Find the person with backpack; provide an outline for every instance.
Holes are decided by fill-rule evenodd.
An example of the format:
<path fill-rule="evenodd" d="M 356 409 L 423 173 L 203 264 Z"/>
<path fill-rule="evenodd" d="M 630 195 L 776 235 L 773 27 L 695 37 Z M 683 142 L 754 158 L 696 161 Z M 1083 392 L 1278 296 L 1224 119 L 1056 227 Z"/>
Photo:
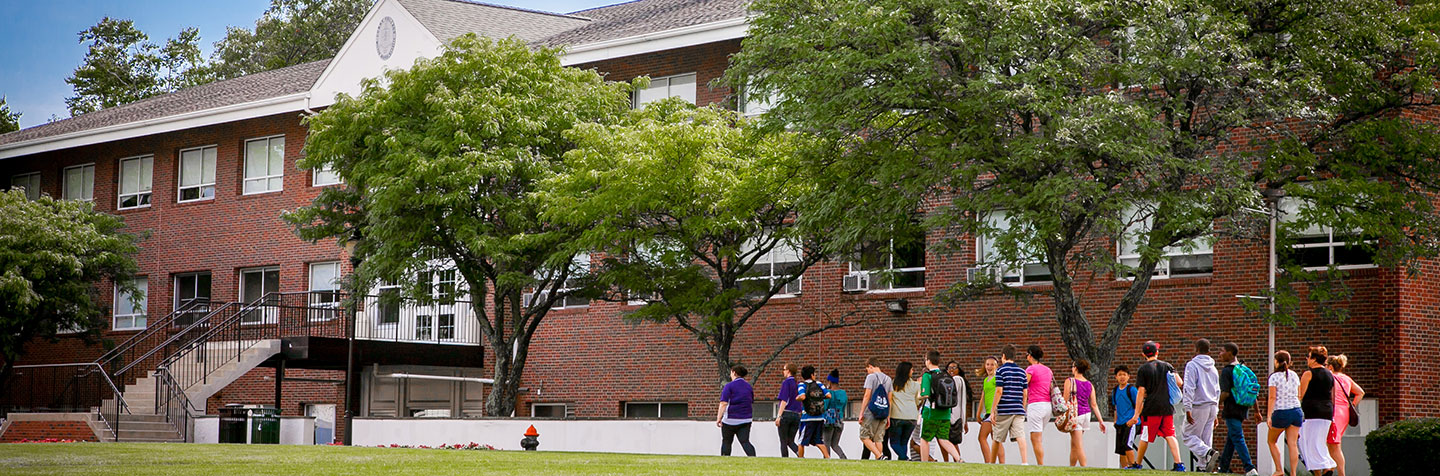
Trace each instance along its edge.
<path fill-rule="evenodd" d="M 732 442 L 737 437 L 746 456 L 754 457 L 757 453 L 749 438 L 752 421 L 754 394 L 752 386 L 743 378 L 749 373 L 743 365 L 736 365 L 731 368 L 731 381 L 722 388 L 716 425 L 722 429 L 721 456 L 731 456 Z"/>
<path fill-rule="evenodd" d="M 1072 375 L 1065 383 L 1064 395 L 1074 416 L 1067 430 L 1071 438 L 1069 464 L 1073 466 L 1087 467 L 1087 460 L 1083 445 L 1083 434 L 1088 430 L 1088 426 L 1092 418 L 1097 422 L 1103 434 L 1106 430 L 1103 417 L 1099 412 L 1098 406 L 1094 404 L 1097 400 L 1094 386 L 1085 375 L 1091 366 L 1088 361 L 1082 359 L 1074 362 L 1071 368 Z"/>
<path fill-rule="evenodd" d="M 990 443 L 994 428 L 994 419 L 996 390 L 996 372 L 999 366 L 999 360 L 992 356 L 987 356 L 981 369 L 977 370 L 977 377 L 982 379 L 981 403 L 976 409 L 975 418 L 981 425 L 977 436 L 983 459 L 985 463 L 994 463 L 997 459 L 994 449 Z M 998 459 L 1003 460 L 1003 452 Z"/>
<path fill-rule="evenodd" d="M 951 410 L 949 442 L 957 448 L 957 455 L 954 462 L 963 462 L 958 455 L 958 450 L 963 441 L 964 434 L 968 432 L 966 416 L 970 399 L 970 390 L 957 361 L 950 361 L 946 367 L 946 372 L 954 381 L 959 391 L 959 397 L 956 407 Z M 945 453 L 945 462 L 952 461 L 949 454 Z"/>
<path fill-rule="evenodd" d="M 1027 464 L 1027 442 L 1028 438 L 1025 434 L 1026 407 L 1025 403 L 1028 398 L 1026 387 L 1026 374 L 1014 361 L 1017 351 L 1013 345 L 1008 344 L 1001 349 L 1002 362 L 996 373 L 996 383 L 992 450 L 996 457 L 995 462 L 1004 464 L 1005 460 L 1002 450 L 1003 444 L 1013 439 L 1017 442 L 1022 465 Z"/>
<path fill-rule="evenodd" d="M 803 404 L 803 412 L 800 418 L 800 440 L 797 453 L 798 457 L 804 458 L 806 446 L 815 446 L 819 448 L 824 458 L 829 459 L 829 451 L 823 439 L 824 427 L 824 413 L 827 399 L 831 398 L 831 394 L 825 386 L 814 379 L 815 367 L 807 365 L 801 369 L 801 376 L 803 380 L 797 387 L 798 394 L 797 399 Z"/>
<path fill-rule="evenodd" d="M 1302 375 L 1298 393 L 1301 398 L 1301 407 L 1304 418 L 1300 429 L 1299 442 L 1301 458 L 1306 468 L 1316 476 L 1332 476 L 1337 463 L 1331 458 L 1326 443 L 1334 415 L 1333 393 L 1336 385 L 1333 375 L 1324 366 L 1328 356 L 1328 350 L 1323 346 L 1312 346 L 1307 355 L 1307 371 Z"/>
<path fill-rule="evenodd" d="M 1181 389 L 1186 419 L 1186 426 L 1184 430 L 1184 441 L 1191 453 L 1199 456 L 1197 466 L 1208 471 L 1211 466 L 1210 461 L 1216 458 L 1218 452 L 1212 447 L 1214 430 L 1217 422 L 1219 395 L 1219 375 L 1214 359 L 1209 355 L 1211 343 L 1208 339 L 1201 338 L 1195 341 L 1195 357 L 1185 365 L 1184 381 L 1189 383 Z"/>
<path fill-rule="evenodd" d="M 920 457 L 921 461 L 934 461 L 930 454 L 930 441 L 937 441 L 942 452 L 960 460 L 959 452 L 949 440 L 951 421 L 951 411 L 959 404 L 959 390 L 954 379 L 939 367 L 940 352 L 932 350 L 926 353 L 925 364 L 926 370 L 922 377 L 918 396 L 923 400 L 921 432 Z"/>
<path fill-rule="evenodd" d="M 1223 450 L 1217 459 L 1211 460 L 1209 469 L 1212 473 L 1224 468 L 1228 472 L 1233 455 L 1238 452 L 1246 476 L 1258 476 L 1258 472 L 1249 452 L 1244 432 L 1244 422 L 1257 398 L 1259 390 L 1258 379 L 1251 369 L 1238 361 L 1238 345 L 1232 342 L 1221 344 L 1220 361 L 1226 364 L 1219 372 L 1220 401 L 1224 404 L 1220 414 L 1226 425 L 1226 438 Z"/>
<path fill-rule="evenodd" d="M 848 395 L 846 391 L 839 388 L 839 369 L 832 369 L 826 379 L 829 384 L 830 398 L 825 401 L 824 426 L 824 440 L 827 447 L 841 459 L 848 459 L 840 446 L 840 440 L 844 427 L 844 422 L 848 405 Z"/>
<path fill-rule="evenodd" d="M 1172 388 L 1183 386 L 1183 379 L 1175 375 L 1173 366 L 1158 358 L 1159 344 L 1148 340 L 1142 347 L 1142 353 L 1147 361 L 1137 370 L 1137 399 L 1136 410 L 1137 416 L 1133 416 L 1129 423 L 1133 425 L 1140 423 L 1147 436 L 1139 442 L 1137 456 L 1143 458 L 1150 443 L 1154 442 L 1157 437 L 1163 437 L 1175 462 L 1172 471 L 1183 472 L 1187 470 L 1181 461 L 1173 423 L 1174 403 L 1171 396 L 1178 397 L 1178 392 L 1172 392 Z"/>
<path fill-rule="evenodd" d="M 895 387 L 891 392 L 890 424 L 887 436 L 890 441 L 892 451 L 896 460 L 908 460 L 909 448 L 919 415 L 919 406 L 917 402 L 917 396 L 919 392 L 919 385 L 912 380 L 913 374 L 913 363 L 906 361 L 898 363 L 895 375 Z"/>
<path fill-rule="evenodd" d="M 1037 345 L 1030 345 L 1027 349 L 1027 359 L 1030 365 L 1026 368 L 1028 403 L 1026 409 L 1026 428 L 1034 453 L 1036 465 L 1043 465 L 1044 456 L 1043 443 L 1043 432 L 1046 424 L 1056 408 L 1052 400 L 1053 388 L 1053 371 L 1041 362 L 1043 355 L 1043 349 Z"/>
<path fill-rule="evenodd" d="M 1294 469 L 1299 467 L 1298 437 L 1304 417 L 1301 407 L 1298 390 L 1300 380 L 1297 374 L 1290 369 L 1292 356 L 1288 351 L 1280 350 L 1274 356 L 1276 371 L 1268 377 L 1268 394 L 1266 408 L 1271 409 L 1266 421 L 1268 429 L 1268 446 L 1277 471 L 1272 476 L 1284 476 L 1285 472 L 1277 442 L 1281 434 L 1285 436 L 1290 471 L 1290 476 L 1294 476 Z"/>
<path fill-rule="evenodd" d="M 863 407 L 859 420 L 861 442 L 865 449 L 862 453 L 862 459 L 873 453 L 876 459 L 889 459 L 885 455 L 889 452 L 885 436 L 889 424 L 892 381 L 880 368 L 879 359 L 872 357 L 866 361 L 866 377 L 863 385 L 864 391 L 862 402 Z"/>
<path fill-rule="evenodd" d="M 1334 391 L 1334 416 L 1327 442 L 1330 454 L 1336 463 L 1336 469 L 1338 476 L 1345 476 L 1345 461 L 1341 445 L 1345 430 L 1350 426 L 1358 426 L 1359 418 L 1355 408 L 1366 393 L 1344 372 L 1348 364 L 1348 359 L 1344 354 L 1328 356 L 1327 366 L 1334 376 L 1336 387 Z"/>
<path fill-rule="evenodd" d="M 1130 384 L 1130 375 L 1129 370 L 1124 364 L 1116 367 L 1113 371 L 1117 384 L 1111 395 L 1111 403 L 1116 415 L 1115 424 L 1116 433 L 1115 447 L 1114 451 L 1119 456 L 1121 469 L 1141 469 L 1141 464 L 1135 453 L 1135 428 L 1130 422 L 1135 415 L 1135 407 L 1138 400 L 1138 392 L 1135 386 Z"/>
<path fill-rule="evenodd" d="M 788 457 L 792 451 L 799 453 L 795 441 L 800 424 L 800 415 L 803 407 L 798 399 L 798 385 L 796 377 L 800 370 L 798 366 L 792 363 L 787 363 L 781 370 L 785 378 L 782 382 L 777 398 L 777 406 L 781 411 L 775 421 L 778 431 L 782 457 Z"/>

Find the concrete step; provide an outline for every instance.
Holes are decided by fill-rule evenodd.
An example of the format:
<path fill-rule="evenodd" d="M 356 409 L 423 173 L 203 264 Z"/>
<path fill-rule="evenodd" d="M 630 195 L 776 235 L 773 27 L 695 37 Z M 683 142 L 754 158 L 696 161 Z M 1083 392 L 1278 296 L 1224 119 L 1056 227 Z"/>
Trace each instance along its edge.
<path fill-rule="evenodd" d="M 141 422 L 137 421 L 127 422 L 123 421 L 118 423 L 119 428 L 123 431 L 175 432 L 176 430 L 174 426 L 167 422 Z"/>
<path fill-rule="evenodd" d="M 173 428 L 166 428 L 162 430 L 134 429 L 127 428 L 126 426 L 122 425 L 119 430 L 119 435 L 121 439 L 151 439 L 155 440 L 180 439 L 179 433 Z"/>
<path fill-rule="evenodd" d="M 164 415 L 134 414 L 121 414 L 119 420 L 122 424 L 139 423 L 153 423 L 169 425 L 169 423 Z"/>
<path fill-rule="evenodd" d="M 130 437 L 121 436 L 118 442 L 125 443 L 185 443 L 185 441 L 177 437 L 171 438 L 152 438 Z"/>

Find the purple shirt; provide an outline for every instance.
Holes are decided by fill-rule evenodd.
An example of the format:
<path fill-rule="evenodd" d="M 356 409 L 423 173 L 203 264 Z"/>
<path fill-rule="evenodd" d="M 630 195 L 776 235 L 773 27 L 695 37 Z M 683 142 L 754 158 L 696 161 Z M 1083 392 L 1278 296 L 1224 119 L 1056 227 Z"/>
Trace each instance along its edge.
<path fill-rule="evenodd" d="M 1076 405 L 1076 416 L 1085 415 L 1091 413 L 1091 397 L 1093 393 L 1093 387 L 1091 382 L 1087 381 L 1073 380 Z"/>
<path fill-rule="evenodd" d="M 801 402 L 797 399 L 798 395 L 798 383 L 794 377 L 788 377 L 782 382 L 777 399 L 784 405 L 783 410 L 798 413 L 802 412 L 803 408 Z"/>
<path fill-rule="evenodd" d="M 749 422 L 753 416 L 753 409 L 754 395 L 752 386 L 743 378 L 736 378 L 722 388 L 720 401 L 728 403 L 723 424 L 741 424 Z"/>

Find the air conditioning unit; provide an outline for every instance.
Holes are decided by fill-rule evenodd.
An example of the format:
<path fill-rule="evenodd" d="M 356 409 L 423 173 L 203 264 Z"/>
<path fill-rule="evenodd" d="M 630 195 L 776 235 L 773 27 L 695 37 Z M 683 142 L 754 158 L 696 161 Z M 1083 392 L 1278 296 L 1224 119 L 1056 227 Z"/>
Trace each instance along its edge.
<path fill-rule="evenodd" d="M 988 267 L 966 268 L 966 279 L 967 283 L 976 284 L 985 284 L 997 282 L 997 269 Z"/>
<path fill-rule="evenodd" d="M 549 291 L 538 291 L 534 292 L 522 293 L 522 306 L 527 308 L 532 307 L 537 303 L 542 303 L 549 300 Z"/>
<path fill-rule="evenodd" d="M 853 272 L 843 277 L 842 284 L 842 291 L 847 292 L 862 292 L 870 290 L 870 272 Z"/>

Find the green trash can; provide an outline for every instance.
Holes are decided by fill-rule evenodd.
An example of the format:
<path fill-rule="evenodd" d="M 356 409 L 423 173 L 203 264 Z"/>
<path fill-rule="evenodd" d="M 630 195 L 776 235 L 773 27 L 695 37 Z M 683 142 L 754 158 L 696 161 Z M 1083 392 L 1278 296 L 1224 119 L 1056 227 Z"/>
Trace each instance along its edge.
<path fill-rule="evenodd" d="M 218 443 L 227 443 L 243 444 L 247 443 L 247 431 L 249 410 L 240 404 L 229 404 L 219 409 L 219 428 Z"/>
<path fill-rule="evenodd" d="M 279 410 L 272 406 L 252 405 L 247 407 L 249 412 L 250 444 L 279 444 L 280 427 Z"/>

